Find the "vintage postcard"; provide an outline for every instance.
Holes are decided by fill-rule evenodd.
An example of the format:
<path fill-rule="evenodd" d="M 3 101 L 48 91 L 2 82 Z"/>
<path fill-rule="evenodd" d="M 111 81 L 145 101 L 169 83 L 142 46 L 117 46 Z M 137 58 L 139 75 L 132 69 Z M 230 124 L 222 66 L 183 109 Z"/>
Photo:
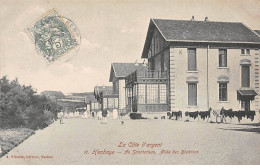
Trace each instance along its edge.
<path fill-rule="evenodd" d="M 0 0 L 0 35 L 0 165 L 260 165 L 260 92 L 259 88 L 260 72 L 260 0 L 214 0 L 210 1 L 198 0 L 98 0 L 24 0 Z"/>

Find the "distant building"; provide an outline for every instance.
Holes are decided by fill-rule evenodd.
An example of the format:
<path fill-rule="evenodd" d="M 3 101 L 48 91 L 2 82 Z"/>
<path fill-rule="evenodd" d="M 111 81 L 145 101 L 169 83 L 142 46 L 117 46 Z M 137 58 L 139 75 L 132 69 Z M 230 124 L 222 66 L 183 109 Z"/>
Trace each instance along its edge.
<path fill-rule="evenodd" d="M 112 110 L 113 109 L 118 109 L 118 94 L 113 92 L 113 87 L 111 86 L 95 86 L 94 90 L 94 94 L 96 99 L 99 104 L 101 110 L 104 109 Z"/>
<path fill-rule="evenodd" d="M 96 112 L 101 110 L 101 105 L 99 101 L 97 100 L 91 100 L 89 104 L 89 107 L 91 112 L 94 111 Z"/>
<path fill-rule="evenodd" d="M 125 79 L 128 75 L 132 73 L 138 69 L 145 69 L 147 68 L 147 64 L 139 63 L 112 63 L 111 66 L 109 82 L 112 82 L 113 84 L 113 92 L 116 94 L 118 94 L 118 106 L 119 110 L 125 111 L 126 109 L 126 96 Z"/>
<path fill-rule="evenodd" d="M 147 34 L 142 54 L 142 58 L 148 58 L 148 69 L 143 71 L 138 70 L 129 75 L 126 80 L 126 87 L 128 90 L 128 106 L 131 106 L 130 110 L 143 112 L 156 111 L 201 111 L 208 110 L 210 106 L 214 109 L 226 108 L 224 109 L 243 110 L 247 111 L 253 110 L 259 111 L 259 54 L 260 42 L 259 31 L 253 31 L 242 23 L 232 22 L 214 22 L 206 20 L 204 21 L 196 21 L 151 19 L 149 25 Z"/>
<path fill-rule="evenodd" d="M 85 95 L 85 97 L 84 101 L 86 105 L 86 110 L 88 111 L 92 111 L 93 109 L 97 109 L 95 108 L 99 109 L 99 106 L 97 100 L 96 101 L 95 97 L 93 93 L 89 93 Z M 98 104 L 95 104 L 96 103 Z M 91 108 L 92 106 L 92 109 Z"/>

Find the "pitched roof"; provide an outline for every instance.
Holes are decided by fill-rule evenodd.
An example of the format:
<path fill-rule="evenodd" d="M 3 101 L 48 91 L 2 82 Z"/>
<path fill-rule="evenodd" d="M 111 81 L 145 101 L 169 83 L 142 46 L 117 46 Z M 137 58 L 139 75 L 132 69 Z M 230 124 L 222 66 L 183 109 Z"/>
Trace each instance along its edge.
<path fill-rule="evenodd" d="M 236 22 L 224 22 L 202 21 L 178 20 L 151 19 L 150 22 L 143 51 L 142 58 L 145 58 L 148 52 L 154 28 L 157 28 L 163 37 L 166 41 L 187 42 L 202 42 L 223 43 L 253 43 L 260 44 L 260 38 L 255 31 L 252 30 L 242 23 Z"/>
<path fill-rule="evenodd" d="M 113 87 L 111 86 L 95 86 L 94 89 L 94 94 L 96 98 L 97 98 L 102 91 L 106 91 L 111 92 L 113 91 Z"/>
<path fill-rule="evenodd" d="M 113 87 L 111 86 L 95 86 L 94 90 L 99 92 L 106 91 L 113 90 Z"/>
<path fill-rule="evenodd" d="M 254 30 L 254 31 L 260 35 L 260 30 Z"/>
<path fill-rule="evenodd" d="M 99 92 L 102 93 L 103 91 L 103 95 L 109 95 L 114 94 L 113 88 L 112 90 L 104 90 Z"/>
<path fill-rule="evenodd" d="M 137 63 L 139 64 L 133 63 L 112 63 L 111 66 L 110 77 L 109 82 L 112 82 L 113 75 L 117 78 L 123 78 L 127 76 L 133 72 L 137 69 L 143 68 L 147 66 L 143 66 L 143 63 Z"/>
<path fill-rule="evenodd" d="M 255 33 L 242 23 L 234 22 L 223 22 L 201 21 L 195 21 L 173 20 L 169 20 L 153 19 L 153 21 L 158 28 L 161 32 L 167 41 L 171 40 L 182 41 L 203 41 L 236 42 L 260 42 L 260 39 Z"/>

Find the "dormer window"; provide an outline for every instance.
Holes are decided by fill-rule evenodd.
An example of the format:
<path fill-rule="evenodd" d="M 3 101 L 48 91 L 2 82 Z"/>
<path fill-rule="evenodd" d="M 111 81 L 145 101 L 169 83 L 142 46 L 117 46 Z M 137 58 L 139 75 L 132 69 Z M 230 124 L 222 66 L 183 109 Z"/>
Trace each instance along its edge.
<path fill-rule="evenodd" d="M 244 55 L 245 53 L 245 49 L 241 49 L 241 55 Z"/>
<path fill-rule="evenodd" d="M 249 55 L 250 55 L 250 49 L 246 49 L 246 54 Z"/>
<path fill-rule="evenodd" d="M 241 55 L 250 55 L 250 49 L 241 49 Z"/>

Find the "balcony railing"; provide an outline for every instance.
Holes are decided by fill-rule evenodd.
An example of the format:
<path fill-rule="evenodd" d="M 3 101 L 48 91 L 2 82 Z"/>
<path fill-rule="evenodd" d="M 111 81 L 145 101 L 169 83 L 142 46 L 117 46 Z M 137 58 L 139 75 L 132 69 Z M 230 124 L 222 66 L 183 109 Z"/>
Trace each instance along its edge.
<path fill-rule="evenodd" d="M 147 70 L 137 70 L 135 71 L 126 77 L 126 83 L 129 84 L 133 82 L 135 82 L 139 79 L 167 79 L 167 71 L 163 71 Z"/>
<path fill-rule="evenodd" d="M 159 71 L 151 70 L 148 70 L 144 71 L 136 71 L 138 79 L 139 78 L 167 78 L 167 71 Z"/>

